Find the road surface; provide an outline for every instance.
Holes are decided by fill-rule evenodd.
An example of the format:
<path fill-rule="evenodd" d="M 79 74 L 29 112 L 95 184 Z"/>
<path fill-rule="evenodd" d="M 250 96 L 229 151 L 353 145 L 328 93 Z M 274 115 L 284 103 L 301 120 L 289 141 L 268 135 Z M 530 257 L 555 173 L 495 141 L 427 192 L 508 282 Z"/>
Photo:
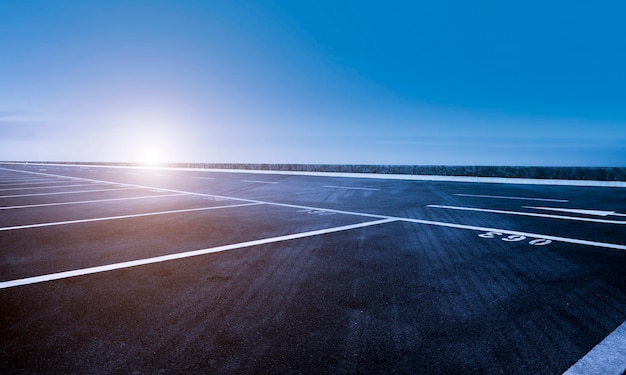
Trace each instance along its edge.
<path fill-rule="evenodd" d="M 626 367 L 626 189 L 618 187 L 590 187 L 468 182 L 395 180 L 264 173 L 58 165 L 0 164 L 0 374 L 124 374 L 235 373 L 282 374 L 317 373 L 528 374 L 623 373 Z"/>

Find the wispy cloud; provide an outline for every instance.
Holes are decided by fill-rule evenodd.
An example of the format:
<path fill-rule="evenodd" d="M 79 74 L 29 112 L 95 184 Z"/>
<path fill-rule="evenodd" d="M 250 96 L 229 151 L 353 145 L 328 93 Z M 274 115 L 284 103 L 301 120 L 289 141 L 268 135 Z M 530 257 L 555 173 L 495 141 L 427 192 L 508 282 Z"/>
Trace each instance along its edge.
<path fill-rule="evenodd" d="M 35 111 L 22 110 L 8 109 L 0 109 L 0 120 L 10 118 L 8 119 L 25 118 L 30 117 L 38 115 L 39 114 Z"/>

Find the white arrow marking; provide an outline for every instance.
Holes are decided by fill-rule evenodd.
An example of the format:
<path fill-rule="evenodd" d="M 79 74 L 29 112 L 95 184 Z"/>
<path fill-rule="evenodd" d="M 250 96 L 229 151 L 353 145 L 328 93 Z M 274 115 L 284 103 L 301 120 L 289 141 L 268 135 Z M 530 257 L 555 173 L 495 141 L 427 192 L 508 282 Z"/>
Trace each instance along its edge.
<path fill-rule="evenodd" d="M 524 208 L 543 210 L 547 210 L 563 212 L 579 214 L 593 215 L 606 217 L 607 216 L 626 216 L 626 214 L 617 213 L 614 211 L 592 210 L 582 209 L 570 209 L 564 208 L 542 207 L 524 206 Z"/>
<path fill-rule="evenodd" d="M 611 224 L 617 224 L 626 225 L 626 220 L 613 220 L 594 218 L 589 218 L 573 216 L 566 216 L 549 214 L 537 213 L 524 212 L 512 211 L 489 209 L 466 207 L 447 206 L 439 205 L 429 205 L 426 207 L 433 208 L 450 209 L 457 210 L 481 212 L 526 216 L 570 220 L 591 222 Z"/>

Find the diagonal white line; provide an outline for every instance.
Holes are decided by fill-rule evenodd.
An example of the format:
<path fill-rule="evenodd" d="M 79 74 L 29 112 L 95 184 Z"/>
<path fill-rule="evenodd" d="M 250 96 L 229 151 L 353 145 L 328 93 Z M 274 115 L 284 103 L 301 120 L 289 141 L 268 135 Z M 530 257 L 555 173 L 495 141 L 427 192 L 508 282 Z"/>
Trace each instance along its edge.
<path fill-rule="evenodd" d="M 62 202 L 54 203 L 38 204 L 15 206 L 10 206 L 0 207 L 0 210 L 31 208 L 67 205 L 93 203 L 112 201 L 130 200 L 156 198 L 165 197 L 180 196 L 185 194 L 175 193 L 173 194 L 166 194 L 145 196 L 114 198 L 105 199 L 91 200 L 80 201 Z"/>
<path fill-rule="evenodd" d="M 46 180 L 42 180 L 39 182 L 17 182 L 6 184 L 0 184 L 0 187 L 12 186 L 17 185 L 36 185 L 51 184 L 55 184 L 64 183 L 75 182 L 73 181 L 65 181 L 59 180 L 55 181 L 51 181 L 48 179 Z"/>
<path fill-rule="evenodd" d="M 34 224 L 23 225 L 7 227 L 1 227 L 0 231 L 6 231 L 22 229 L 26 229 L 42 227 L 83 223 L 92 222 L 113 220 L 131 218 L 160 215 L 178 213 L 199 211 L 216 209 L 240 207 L 254 205 L 258 205 L 261 203 L 245 203 L 243 204 L 219 206 L 206 207 L 187 209 L 164 211 L 147 213 L 123 215 L 106 217 L 85 219 L 74 220 L 57 222 L 53 222 Z"/>
<path fill-rule="evenodd" d="M 74 270 L 38 276 L 8 281 L 0 282 L 0 289 L 32 284 L 78 276 L 150 264 L 180 259 L 254 246 L 290 240 L 298 239 L 325 234 L 350 230 L 397 221 L 393 219 L 384 219 L 382 220 L 372 221 L 349 225 L 292 234 L 238 243 L 167 255 L 105 265 Z"/>
<path fill-rule="evenodd" d="M 128 186 L 130 187 L 121 187 L 113 189 L 95 189 L 91 190 L 73 191 L 42 193 L 28 194 L 10 195 L 0 196 L 0 198 L 8 198 L 25 197 L 36 196 L 59 195 L 67 194 L 88 193 L 94 192 L 111 191 L 121 190 L 136 189 L 140 189 L 137 187 Z"/>
<path fill-rule="evenodd" d="M 20 187 L 6 188 L 0 189 L 0 191 L 4 191 L 19 190 L 19 191 L 24 190 L 45 189 L 65 188 L 70 187 L 76 187 L 93 186 L 96 184 L 92 183 L 90 184 L 77 184 L 69 185 L 53 186 L 49 186 L 27 187 Z"/>

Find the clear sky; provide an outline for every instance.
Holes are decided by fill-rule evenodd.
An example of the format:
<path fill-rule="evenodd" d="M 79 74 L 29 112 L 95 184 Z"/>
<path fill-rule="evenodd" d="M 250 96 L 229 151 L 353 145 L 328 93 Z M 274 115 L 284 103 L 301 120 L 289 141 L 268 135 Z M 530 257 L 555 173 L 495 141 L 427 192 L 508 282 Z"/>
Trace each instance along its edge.
<path fill-rule="evenodd" d="M 626 166 L 626 1 L 395 1 L 287 0 L 283 1 L 115 0 L 1 0 L 0 5 L 0 160 L 95 161 L 247 162 L 254 163 L 329 163 L 582 166 Z"/>

